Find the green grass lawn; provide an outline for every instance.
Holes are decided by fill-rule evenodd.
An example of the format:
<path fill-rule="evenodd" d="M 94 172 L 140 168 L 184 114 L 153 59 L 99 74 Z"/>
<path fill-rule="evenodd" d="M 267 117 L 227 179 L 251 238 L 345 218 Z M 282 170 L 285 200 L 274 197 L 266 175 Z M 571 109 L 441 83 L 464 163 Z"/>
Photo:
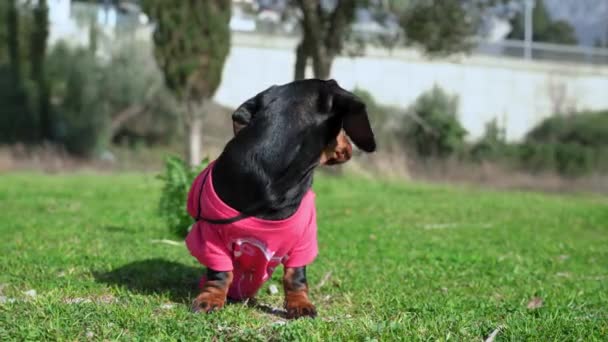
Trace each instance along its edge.
<path fill-rule="evenodd" d="M 315 184 L 318 210 L 320 255 L 308 271 L 312 297 L 320 317 L 286 322 L 275 309 L 282 305 L 282 295 L 270 295 L 265 286 L 257 298 L 263 308 L 233 303 L 217 314 L 205 315 L 188 312 L 202 268 L 183 246 L 154 241 L 164 239 L 176 240 L 155 213 L 161 184 L 152 175 L 132 174 L 110 175 L 81 174 L 53 176 L 34 173 L 0 174 L 0 341 L 21 340 L 199 340 L 221 339 L 266 340 L 481 340 L 500 326 L 496 340 L 608 340 L 608 198 L 583 195 L 552 195 L 366 181 L 353 178 L 342 179 L 318 178 Z M 535 297 L 542 299 L 542 306 L 530 309 L 528 304 Z M 281 271 L 277 271 L 270 283 L 280 286 Z M 36 296 L 25 293 L 35 289 Z"/>

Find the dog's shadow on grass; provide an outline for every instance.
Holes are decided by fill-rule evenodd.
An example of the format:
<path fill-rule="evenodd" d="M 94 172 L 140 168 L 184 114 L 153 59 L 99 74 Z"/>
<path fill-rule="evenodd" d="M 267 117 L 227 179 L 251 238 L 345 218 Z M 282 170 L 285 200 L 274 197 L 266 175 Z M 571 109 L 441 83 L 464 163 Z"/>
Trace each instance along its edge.
<path fill-rule="evenodd" d="M 199 280 L 204 273 L 204 269 L 185 265 L 178 263 L 158 258 L 150 259 L 132 262 L 109 271 L 94 271 L 93 275 L 97 282 L 113 285 L 121 286 L 133 292 L 141 294 L 167 294 L 171 301 L 179 303 L 189 303 L 196 294 Z"/>
<path fill-rule="evenodd" d="M 165 260 L 158 258 L 132 262 L 109 271 L 97 271 L 92 273 L 97 282 L 104 283 L 110 285 L 123 287 L 134 293 L 147 295 L 158 294 L 158 295 L 165 294 L 174 302 L 190 305 L 191 301 L 198 293 L 198 286 L 200 278 L 204 273 L 204 269 L 196 267 L 188 266 L 175 262 Z M 259 303 L 255 299 L 245 302 L 250 307 L 258 310 L 267 314 L 282 318 L 286 318 L 286 311 Z M 242 302 L 229 300 L 228 305 Z"/>

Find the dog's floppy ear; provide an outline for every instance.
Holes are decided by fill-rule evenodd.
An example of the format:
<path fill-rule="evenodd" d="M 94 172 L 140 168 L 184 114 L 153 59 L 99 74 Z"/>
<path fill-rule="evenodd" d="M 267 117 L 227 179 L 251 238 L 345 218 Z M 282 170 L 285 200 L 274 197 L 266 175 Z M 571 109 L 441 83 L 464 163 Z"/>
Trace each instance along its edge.
<path fill-rule="evenodd" d="M 376 148 L 376 144 L 374 134 L 371 128 L 365 103 L 358 97 L 352 93 L 341 88 L 336 84 L 330 88 L 330 95 L 327 101 L 328 105 L 332 108 L 332 112 L 342 118 L 342 127 L 346 133 L 357 147 L 366 152 L 373 152 Z"/>
<path fill-rule="evenodd" d="M 276 86 L 273 85 L 255 96 L 249 99 L 242 104 L 233 112 L 232 117 L 233 124 L 235 135 L 239 130 L 248 125 L 251 120 L 255 115 L 263 106 L 263 98 L 265 94 Z"/>

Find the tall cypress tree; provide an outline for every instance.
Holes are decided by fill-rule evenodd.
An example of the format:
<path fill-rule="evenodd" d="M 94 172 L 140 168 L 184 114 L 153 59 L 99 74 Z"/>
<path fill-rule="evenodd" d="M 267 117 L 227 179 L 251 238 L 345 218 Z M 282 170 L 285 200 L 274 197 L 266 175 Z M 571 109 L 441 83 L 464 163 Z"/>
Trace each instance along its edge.
<path fill-rule="evenodd" d="M 22 44 L 29 30 L 29 23 L 27 15 L 22 10 L 16 0 L 9 0 L 2 5 L 5 19 L 0 24 L 4 25 L 6 39 L 5 44 L 5 56 L 8 68 L 2 68 L 2 78 L 0 82 L 0 86 L 2 92 L 0 100 L 0 108 L 3 112 L 0 116 L 0 140 L 5 143 L 26 142 L 35 142 L 36 134 L 30 129 L 36 125 L 35 117 L 30 109 L 29 97 L 27 91 L 27 80 L 24 74 L 27 68 L 24 62 L 28 58 L 27 44 Z"/>
<path fill-rule="evenodd" d="M 21 58 L 19 40 L 19 14 L 16 2 L 16 0 L 9 0 L 7 11 L 7 39 L 8 57 L 10 66 L 12 83 L 16 85 L 20 84 L 21 72 Z"/>
<path fill-rule="evenodd" d="M 229 24 L 231 13 L 231 2 L 227 0 L 182 0 L 178 1 L 156 0 L 145 0 L 144 9 L 155 24 L 154 39 L 156 60 L 164 74 L 165 82 L 168 87 L 185 107 L 185 120 L 189 134 L 188 155 L 190 165 L 198 164 L 201 160 L 200 150 L 202 137 L 202 113 L 205 102 L 210 100 L 220 85 L 223 67 L 230 48 L 230 33 Z"/>
<path fill-rule="evenodd" d="M 0 120 L 0 133 L 2 142 L 13 143 L 18 142 L 35 143 L 51 139 L 51 127 L 49 89 L 45 75 L 44 67 L 49 25 L 48 16 L 48 8 L 46 0 L 40 0 L 34 5 L 28 2 L 20 3 L 16 0 L 10 0 L 0 4 L 0 14 L 3 18 L 0 22 L 0 38 L 4 39 L 0 45 L 0 65 L 0 71 L 2 79 L 0 83 L 0 106 L 2 113 Z"/>
<path fill-rule="evenodd" d="M 47 41 L 49 31 L 48 8 L 46 0 L 39 0 L 37 5 L 33 10 L 33 26 L 30 38 L 30 48 L 31 78 L 34 83 L 36 91 L 35 106 L 38 117 L 38 139 L 43 141 L 52 139 L 52 131 L 50 114 L 49 88 L 44 69 Z"/>
<path fill-rule="evenodd" d="M 0 67 L 8 62 L 8 19 L 9 1 L 0 1 Z"/>

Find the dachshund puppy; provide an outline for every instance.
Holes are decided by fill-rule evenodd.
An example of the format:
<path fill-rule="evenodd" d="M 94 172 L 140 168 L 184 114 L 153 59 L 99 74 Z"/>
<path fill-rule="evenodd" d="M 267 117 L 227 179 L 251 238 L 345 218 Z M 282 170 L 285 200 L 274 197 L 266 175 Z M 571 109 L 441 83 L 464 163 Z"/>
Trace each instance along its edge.
<path fill-rule="evenodd" d="M 332 165 L 347 162 L 352 156 L 351 140 L 360 149 L 366 152 L 374 152 L 376 145 L 364 103 L 356 96 L 340 87 L 335 80 L 309 79 L 271 87 L 243 103 L 232 115 L 235 136 L 228 142 L 220 156 L 198 175 L 190 190 L 188 198 L 188 212 L 196 221 L 186 239 L 186 244 L 191 254 L 208 268 L 201 282 L 201 292 L 193 302 L 193 311 L 211 312 L 222 307 L 227 299 L 241 300 L 254 297 L 258 290 L 280 264 L 284 266 L 285 307 L 290 318 L 316 315 L 316 309 L 309 299 L 305 265 L 311 264 L 317 254 L 317 231 L 314 195 L 311 189 L 314 169 L 321 164 Z"/>

